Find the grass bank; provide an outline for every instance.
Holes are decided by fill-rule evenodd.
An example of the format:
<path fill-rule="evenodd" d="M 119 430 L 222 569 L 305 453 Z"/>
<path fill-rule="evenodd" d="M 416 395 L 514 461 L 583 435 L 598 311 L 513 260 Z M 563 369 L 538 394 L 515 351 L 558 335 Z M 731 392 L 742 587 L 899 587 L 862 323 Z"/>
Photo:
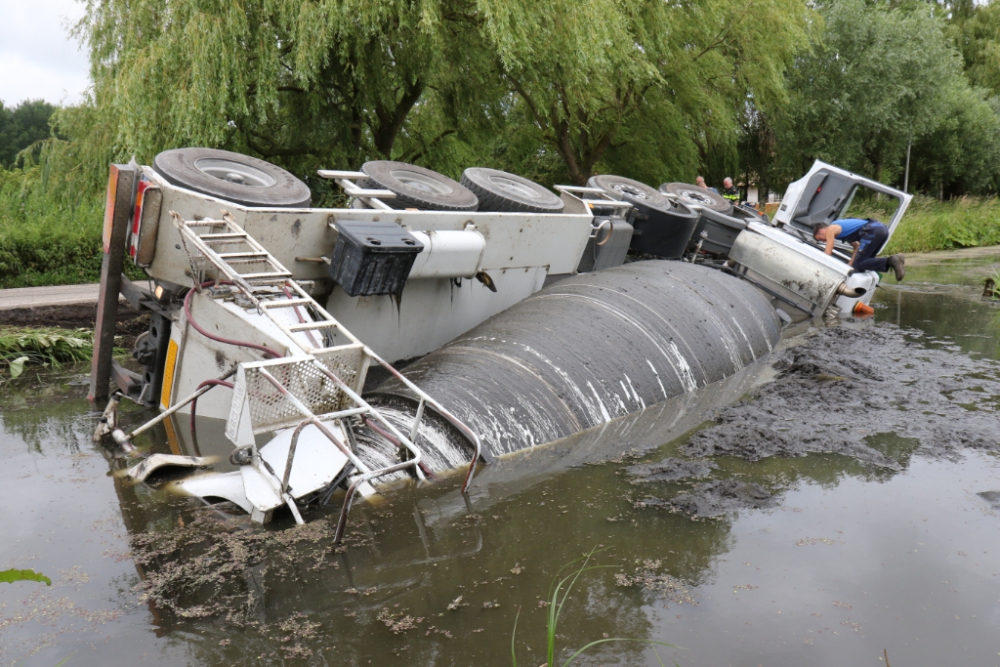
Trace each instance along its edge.
<path fill-rule="evenodd" d="M 913 201 L 891 240 L 887 252 L 917 253 L 938 250 L 1000 245 L 1000 199 L 964 197 L 944 202 L 931 198 L 918 196 Z M 876 210 L 866 214 L 858 212 L 862 215 L 887 219 Z"/>

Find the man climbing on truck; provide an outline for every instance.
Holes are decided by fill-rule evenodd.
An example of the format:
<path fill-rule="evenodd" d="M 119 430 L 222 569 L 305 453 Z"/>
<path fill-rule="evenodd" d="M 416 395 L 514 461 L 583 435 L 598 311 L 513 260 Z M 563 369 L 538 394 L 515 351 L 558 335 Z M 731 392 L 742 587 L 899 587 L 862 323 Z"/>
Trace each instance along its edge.
<path fill-rule="evenodd" d="M 901 253 L 885 257 L 877 257 L 878 253 L 882 250 L 888 238 L 888 231 L 884 224 L 874 219 L 849 218 L 835 221 L 831 224 L 821 223 L 814 227 L 813 236 L 818 242 L 825 243 L 824 253 L 832 255 L 835 240 L 840 240 L 850 244 L 853 248 L 853 254 L 848 264 L 858 271 L 866 271 L 871 270 L 882 273 L 886 272 L 891 268 L 894 272 L 897 281 L 902 281 L 905 275 L 905 257 Z"/>

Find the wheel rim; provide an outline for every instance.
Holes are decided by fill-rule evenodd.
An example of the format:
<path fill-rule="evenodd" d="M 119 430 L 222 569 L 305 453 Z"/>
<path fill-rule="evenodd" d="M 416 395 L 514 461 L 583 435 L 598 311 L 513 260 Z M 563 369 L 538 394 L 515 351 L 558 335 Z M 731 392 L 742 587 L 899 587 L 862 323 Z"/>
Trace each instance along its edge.
<path fill-rule="evenodd" d="M 533 199 L 538 199 L 539 195 L 535 190 L 523 184 L 506 177 L 494 175 L 488 178 L 490 183 L 505 192 L 518 196 Z"/>
<path fill-rule="evenodd" d="M 613 190 L 614 190 L 624 195 L 628 195 L 634 198 L 645 200 L 648 199 L 647 193 L 644 191 L 631 185 L 623 183 L 616 183 L 611 186 Z"/>
<path fill-rule="evenodd" d="M 708 206 L 715 204 L 715 200 L 703 193 L 690 190 L 683 190 L 678 193 L 678 196 L 685 200 L 696 204 Z"/>
<path fill-rule="evenodd" d="M 450 186 L 426 175 L 415 171 L 400 169 L 390 171 L 390 176 L 404 185 L 421 192 L 429 194 L 444 195 L 452 194 L 453 190 Z"/>
<path fill-rule="evenodd" d="M 225 159 L 213 158 L 200 158 L 194 162 L 194 166 L 203 173 L 223 181 L 254 187 L 270 187 L 276 185 L 277 180 L 266 172 L 253 166 Z"/>

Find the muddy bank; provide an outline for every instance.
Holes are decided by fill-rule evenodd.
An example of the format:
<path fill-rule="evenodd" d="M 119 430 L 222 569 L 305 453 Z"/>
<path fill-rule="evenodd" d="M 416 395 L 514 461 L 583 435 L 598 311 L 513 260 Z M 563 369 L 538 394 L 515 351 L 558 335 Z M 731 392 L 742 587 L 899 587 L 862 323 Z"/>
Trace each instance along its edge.
<path fill-rule="evenodd" d="M 802 456 L 812 453 L 840 453 L 877 466 L 898 470 L 905 465 L 904 455 L 877 444 L 881 433 L 919 441 L 917 452 L 924 456 L 956 458 L 962 448 L 996 451 L 1000 446 L 1000 420 L 996 412 L 1000 386 L 1000 368 L 993 360 L 975 359 L 957 352 L 953 346 L 922 343 L 911 333 L 892 325 L 881 324 L 864 330 L 833 328 L 813 332 L 800 344 L 786 351 L 774 365 L 779 374 L 773 382 L 759 387 L 751 398 L 720 411 L 715 417 L 719 424 L 695 434 L 681 451 L 692 457 L 730 455 L 753 461 L 772 456 Z"/>
<path fill-rule="evenodd" d="M 19 326 L 54 326 L 64 328 L 94 328 L 96 316 L 96 304 L 87 303 L 85 304 L 68 304 L 22 308 L 4 309 L 0 314 L 3 324 Z M 119 307 L 117 319 L 120 328 L 142 316 L 123 303 Z"/>
<path fill-rule="evenodd" d="M 706 416 L 718 423 L 693 434 L 678 450 L 692 459 L 669 458 L 622 469 L 630 483 L 643 486 L 656 495 L 639 498 L 632 506 L 640 510 L 664 510 L 697 518 L 719 518 L 741 509 L 765 509 L 777 506 L 787 483 L 771 488 L 731 478 L 715 478 L 689 487 L 689 480 L 713 476 L 718 465 L 705 457 L 736 457 L 752 463 L 772 457 L 801 457 L 811 454 L 834 454 L 852 457 L 871 469 L 877 477 L 885 478 L 906 469 L 913 454 L 932 458 L 959 459 L 963 448 L 990 451 L 1000 451 L 1000 363 L 971 357 L 949 343 L 919 338 L 920 334 L 885 323 L 859 330 L 842 327 L 810 331 L 773 361 L 776 379 L 755 388 L 749 397 Z M 1000 491 L 979 493 L 991 508 L 1000 510 Z M 655 483 L 676 483 L 680 485 L 657 488 Z"/>
<path fill-rule="evenodd" d="M 7 326 L 28 327 L 57 327 L 67 329 L 94 329 L 96 317 L 96 304 L 72 304 L 68 305 L 42 306 L 29 308 L 6 309 L 0 312 L 0 324 Z M 137 336 L 149 327 L 149 316 L 138 313 L 123 303 L 118 307 L 116 334 L 119 339 L 116 343 L 122 347 L 131 347 Z"/>

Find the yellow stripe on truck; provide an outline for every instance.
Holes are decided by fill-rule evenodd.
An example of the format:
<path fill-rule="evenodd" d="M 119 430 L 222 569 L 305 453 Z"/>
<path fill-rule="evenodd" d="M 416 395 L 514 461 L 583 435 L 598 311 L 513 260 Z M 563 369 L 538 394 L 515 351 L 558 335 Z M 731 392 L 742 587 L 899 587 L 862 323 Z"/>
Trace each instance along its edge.
<path fill-rule="evenodd" d="M 179 346 L 175 340 L 170 339 L 164 367 L 164 375 L 162 384 L 161 397 L 160 402 L 163 409 L 169 408 L 173 382 Z"/>

